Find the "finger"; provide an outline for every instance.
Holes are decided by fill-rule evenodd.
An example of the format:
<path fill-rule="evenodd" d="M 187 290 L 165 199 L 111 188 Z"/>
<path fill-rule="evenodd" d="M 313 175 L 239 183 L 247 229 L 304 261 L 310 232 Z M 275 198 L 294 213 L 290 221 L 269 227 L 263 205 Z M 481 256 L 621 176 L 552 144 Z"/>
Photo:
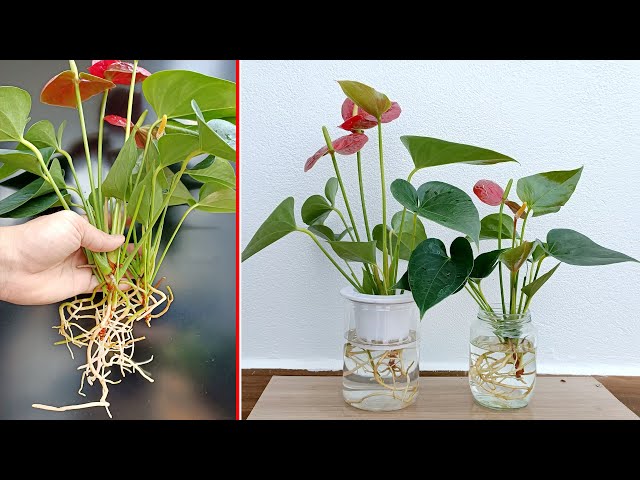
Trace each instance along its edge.
<path fill-rule="evenodd" d="M 81 235 L 81 246 L 95 252 L 107 252 L 115 250 L 124 243 L 125 237 L 122 235 L 110 235 L 96 228 L 86 221 L 78 222 L 78 224 Z"/>

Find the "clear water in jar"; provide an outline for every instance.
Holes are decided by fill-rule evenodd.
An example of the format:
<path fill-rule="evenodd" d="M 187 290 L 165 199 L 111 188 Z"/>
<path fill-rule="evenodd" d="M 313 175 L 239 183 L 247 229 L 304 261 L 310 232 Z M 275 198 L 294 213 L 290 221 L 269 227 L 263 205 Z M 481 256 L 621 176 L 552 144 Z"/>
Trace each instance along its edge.
<path fill-rule="evenodd" d="M 477 402 L 486 407 L 497 409 L 506 409 L 521 408 L 527 405 L 532 397 L 536 376 L 536 352 L 534 344 L 525 338 L 515 339 L 501 339 L 490 336 L 480 336 L 473 339 L 470 343 L 470 357 L 469 380 L 472 393 Z"/>
<path fill-rule="evenodd" d="M 419 364 L 419 353 L 417 349 L 416 332 L 412 331 L 410 337 L 407 341 L 397 345 L 386 345 L 359 342 L 353 330 L 347 333 L 347 341 L 344 346 L 343 383 L 343 395 L 346 402 L 354 407 L 371 411 L 388 411 L 402 409 L 415 402 L 418 392 Z"/>

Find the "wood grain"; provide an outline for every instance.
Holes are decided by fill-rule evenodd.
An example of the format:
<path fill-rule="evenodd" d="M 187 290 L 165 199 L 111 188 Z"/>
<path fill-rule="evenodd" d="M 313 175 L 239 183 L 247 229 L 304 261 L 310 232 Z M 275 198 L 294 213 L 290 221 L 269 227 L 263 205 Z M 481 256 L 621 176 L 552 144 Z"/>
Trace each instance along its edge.
<path fill-rule="evenodd" d="M 251 419 L 356 419 L 360 418 L 419 419 L 638 419 L 638 417 L 613 396 L 599 381 L 591 377 L 539 376 L 534 399 L 528 408 L 505 412 L 498 412 L 483 408 L 473 402 L 465 377 L 437 377 L 421 378 L 421 394 L 416 404 L 400 411 L 385 413 L 372 413 L 359 410 L 349 406 L 342 401 L 340 372 L 301 372 L 305 376 L 274 376 L 249 417 Z M 256 379 L 264 383 L 271 377 L 272 373 L 267 371 L 256 371 L 251 375 L 244 375 L 243 397 L 253 394 L 260 388 Z M 634 383 L 630 382 L 628 388 L 630 397 L 634 395 Z M 247 411 L 247 405 L 243 403 L 243 410 Z M 460 376 L 465 372 L 454 372 Z M 254 381 L 246 382 L 247 377 Z"/>

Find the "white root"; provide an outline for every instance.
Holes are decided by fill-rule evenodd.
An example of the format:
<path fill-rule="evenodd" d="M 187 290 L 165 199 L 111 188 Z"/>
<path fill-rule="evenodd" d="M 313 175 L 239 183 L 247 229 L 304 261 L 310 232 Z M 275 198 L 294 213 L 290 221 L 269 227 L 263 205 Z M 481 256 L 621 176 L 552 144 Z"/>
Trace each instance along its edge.
<path fill-rule="evenodd" d="M 100 401 L 59 407 L 33 403 L 32 408 L 61 412 L 96 407 L 104 407 L 111 418 L 110 403 L 106 401 L 109 391 L 108 384 L 118 384 L 122 380 L 111 380 L 106 378 L 112 373 L 112 367 L 116 367 L 122 378 L 128 373 L 137 372 L 149 382 L 154 382 L 150 375 L 140 367 L 152 361 L 154 356 L 145 361 L 138 362 L 133 359 L 136 343 L 146 337 L 134 337 L 134 322 L 143 319 L 150 326 L 150 320 L 162 316 L 169 308 L 173 300 L 171 289 L 167 287 L 168 295 L 153 286 L 149 287 L 150 293 L 147 298 L 145 291 L 133 283 L 129 283 L 132 289 L 127 292 L 116 292 L 103 297 L 99 302 L 94 301 L 101 287 L 96 288 L 93 295 L 87 298 L 77 298 L 60 306 L 59 310 L 61 323 L 57 328 L 64 340 L 57 344 L 64 343 L 74 359 L 71 344 L 81 348 L 86 347 L 86 363 L 77 368 L 82 371 L 79 394 L 86 397 L 82 390 L 86 381 L 91 387 L 96 381 L 101 385 L 102 393 Z M 164 303 L 164 307 L 158 314 L 154 311 Z M 81 327 L 80 322 L 86 324 Z"/>

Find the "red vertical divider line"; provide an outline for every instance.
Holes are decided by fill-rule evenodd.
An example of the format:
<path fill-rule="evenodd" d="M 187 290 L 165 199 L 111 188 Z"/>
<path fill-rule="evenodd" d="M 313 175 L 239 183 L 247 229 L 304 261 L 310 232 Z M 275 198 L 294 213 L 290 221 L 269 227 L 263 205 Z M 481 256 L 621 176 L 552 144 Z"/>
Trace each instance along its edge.
<path fill-rule="evenodd" d="M 236 59 L 236 180 L 236 230 L 235 234 L 236 246 L 236 420 L 241 420 L 241 387 L 240 383 L 241 379 L 240 364 L 240 233 L 240 160 L 240 136 L 239 132 L 240 118 L 240 61 Z"/>

